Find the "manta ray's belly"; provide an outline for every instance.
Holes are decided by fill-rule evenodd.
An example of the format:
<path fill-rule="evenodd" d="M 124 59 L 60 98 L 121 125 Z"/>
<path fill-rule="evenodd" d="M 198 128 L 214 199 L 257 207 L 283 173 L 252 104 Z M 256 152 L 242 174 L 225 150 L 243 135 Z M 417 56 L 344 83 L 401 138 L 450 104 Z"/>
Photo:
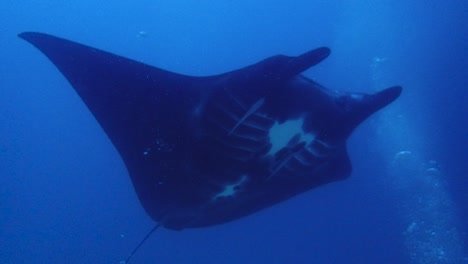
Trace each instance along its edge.
<path fill-rule="evenodd" d="M 314 133 L 304 131 L 303 127 L 304 121 L 303 117 L 289 119 L 280 123 L 265 110 L 265 98 L 246 99 L 224 90 L 224 92 L 217 95 L 217 100 L 209 101 L 205 106 L 205 110 L 201 122 L 204 133 L 203 150 L 208 153 L 213 163 L 220 165 L 220 169 L 209 177 L 219 179 L 214 183 L 215 189 L 208 200 L 210 202 L 227 202 L 231 200 L 235 203 L 242 201 L 248 203 L 250 199 L 255 199 L 261 196 L 273 196 L 278 190 L 272 187 L 272 183 L 285 184 L 291 187 L 309 181 L 314 181 L 315 173 L 322 167 L 328 164 L 328 159 L 333 156 L 336 151 L 336 147 L 322 140 Z M 207 173 L 213 172 L 212 165 Z"/>

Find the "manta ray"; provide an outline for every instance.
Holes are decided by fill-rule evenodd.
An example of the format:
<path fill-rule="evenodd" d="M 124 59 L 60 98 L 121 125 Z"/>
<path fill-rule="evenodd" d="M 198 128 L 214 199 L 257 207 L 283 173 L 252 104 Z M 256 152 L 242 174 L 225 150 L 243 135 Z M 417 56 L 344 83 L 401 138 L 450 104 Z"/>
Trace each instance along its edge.
<path fill-rule="evenodd" d="M 297 56 L 272 56 L 250 66 L 213 76 L 189 76 L 172 72 L 78 43 L 43 33 L 26 32 L 18 35 L 36 47 L 52 61 L 81 98 L 116 148 L 126 166 L 140 203 L 148 215 L 161 226 L 173 230 L 206 227 L 226 223 L 252 214 L 320 186 L 348 178 L 352 172 L 346 146 L 347 139 L 355 128 L 372 114 L 395 100 L 403 88 L 396 86 L 371 94 L 342 92 L 326 88 L 301 73 L 323 60 L 331 53 L 327 47 L 318 48 Z"/>

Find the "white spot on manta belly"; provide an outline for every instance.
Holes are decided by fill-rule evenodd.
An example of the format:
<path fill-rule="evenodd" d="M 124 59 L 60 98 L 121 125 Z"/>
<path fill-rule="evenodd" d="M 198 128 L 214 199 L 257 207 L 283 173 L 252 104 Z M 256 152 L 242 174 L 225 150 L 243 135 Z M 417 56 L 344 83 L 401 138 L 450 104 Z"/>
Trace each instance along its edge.
<path fill-rule="evenodd" d="M 231 197 L 235 195 L 238 191 L 239 187 L 240 187 L 246 182 L 248 177 L 246 175 L 242 175 L 240 179 L 234 183 L 225 185 L 223 191 L 222 191 L 214 196 L 213 196 L 212 200 L 216 200 L 220 198 Z"/>
<path fill-rule="evenodd" d="M 272 146 L 270 150 L 266 155 L 273 155 L 283 148 L 287 146 L 289 141 L 295 136 L 299 134 L 300 136 L 300 141 L 305 141 L 307 145 L 314 140 L 316 136 L 311 133 L 305 133 L 303 129 L 304 119 L 300 118 L 295 120 L 288 120 L 280 124 L 276 122 L 270 130 L 269 132 L 269 136 Z"/>

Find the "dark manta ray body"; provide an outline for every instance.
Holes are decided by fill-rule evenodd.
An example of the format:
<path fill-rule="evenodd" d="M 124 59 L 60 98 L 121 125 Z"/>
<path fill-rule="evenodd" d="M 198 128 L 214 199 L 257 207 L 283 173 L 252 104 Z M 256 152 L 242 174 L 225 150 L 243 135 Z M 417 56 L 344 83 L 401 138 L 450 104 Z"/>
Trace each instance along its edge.
<path fill-rule="evenodd" d="M 73 42 L 41 33 L 21 33 L 20 37 L 35 45 L 53 62 L 68 80 L 91 111 L 118 151 L 125 163 L 140 201 L 147 213 L 162 226 L 171 229 L 202 227 L 225 223 L 256 212 L 318 186 L 346 178 L 350 175 L 351 167 L 346 148 L 346 140 L 354 128 L 371 114 L 395 100 L 400 95 L 401 87 L 392 87 L 372 95 L 344 93 L 327 89 L 300 74 L 305 70 L 321 61 L 329 55 L 329 48 L 319 48 L 296 57 L 274 56 L 247 67 L 219 75 L 204 77 L 191 77 L 170 72 Z M 274 135 L 281 130 L 288 131 L 280 138 Z"/>

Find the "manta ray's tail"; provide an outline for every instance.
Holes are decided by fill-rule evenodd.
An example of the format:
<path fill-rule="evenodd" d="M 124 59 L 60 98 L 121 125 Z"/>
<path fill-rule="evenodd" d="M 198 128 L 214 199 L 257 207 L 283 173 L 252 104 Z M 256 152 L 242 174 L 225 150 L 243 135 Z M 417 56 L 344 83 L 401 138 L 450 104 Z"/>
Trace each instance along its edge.
<path fill-rule="evenodd" d="M 151 235 L 157 229 L 161 226 L 159 223 L 152 228 L 140 242 L 133 250 L 128 257 L 124 260 L 119 263 L 121 264 L 125 264 L 129 263 L 130 259 L 133 257 L 136 252 L 143 244 Z"/>

